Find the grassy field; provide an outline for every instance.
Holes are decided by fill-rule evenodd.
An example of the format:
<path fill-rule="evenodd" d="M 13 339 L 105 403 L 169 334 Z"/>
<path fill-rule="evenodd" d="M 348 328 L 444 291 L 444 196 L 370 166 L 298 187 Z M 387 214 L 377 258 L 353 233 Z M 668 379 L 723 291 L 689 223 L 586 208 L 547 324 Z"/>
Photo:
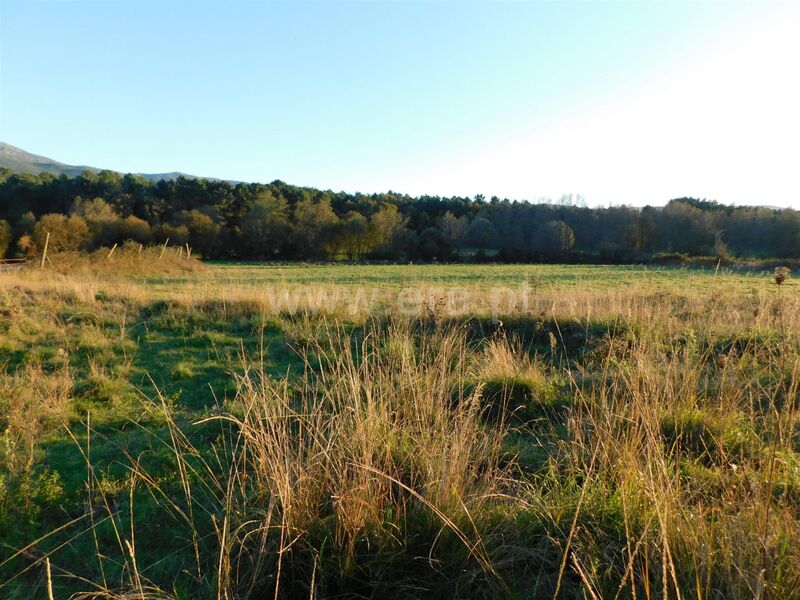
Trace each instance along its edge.
<path fill-rule="evenodd" d="M 0 272 L 0 598 L 203 598 L 800 598 L 800 346 L 800 289 L 790 277 L 780 288 L 769 273 L 610 266 L 397 266 L 202 264 L 150 252 L 120 254 L 112 261 L 57 256 L 48 268 Z"/>
<path fill-rule="evenodd" d="M 266 285 L 325 285 L 378 286 L 392 288 L 411 286 L 422 286 L 450 288 L 463 286 L 473 289 L 488 289 L 494 286 L 517 287 L 526 283 L 531 287 L 556 288 L 562 291 L 587 288 L 600 290 L 621 287 L 637 287 L 660 290 L 705 291 L 717 283 L 745 288 L 763 283 L 763 272 L 734 272 L 729 269 L 720 269 L 714 278 L 714 270 L 685 268 L 605 265 L 474 265 L 312 265 L 286 264 L 267 267 L 263 265 L 243 263 L 218 263 L 198 276 L 180 280 L 183 285 L 227 285 L 256 287 Z M 163 280 L 154 279 L 149 282 L 156 287 L 173 285 L 175 278 Z"/>

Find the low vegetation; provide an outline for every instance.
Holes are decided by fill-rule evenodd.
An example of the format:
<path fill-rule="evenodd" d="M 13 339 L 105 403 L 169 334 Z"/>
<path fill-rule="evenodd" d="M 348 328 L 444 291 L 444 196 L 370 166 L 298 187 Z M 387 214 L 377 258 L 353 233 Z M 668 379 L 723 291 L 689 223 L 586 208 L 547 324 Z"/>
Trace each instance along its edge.
<path fill-rule="evenodd" d="M 88 259 L 54 254 L 49 263 L 0 273 L 0 595 L 6 598 L 261 598 L 419 598 L 800 598 L 800 351 L 797 283 L 787 273 L 609 267 L 342 267 L 201 265 L 182 252 L 123 246 Z"/>

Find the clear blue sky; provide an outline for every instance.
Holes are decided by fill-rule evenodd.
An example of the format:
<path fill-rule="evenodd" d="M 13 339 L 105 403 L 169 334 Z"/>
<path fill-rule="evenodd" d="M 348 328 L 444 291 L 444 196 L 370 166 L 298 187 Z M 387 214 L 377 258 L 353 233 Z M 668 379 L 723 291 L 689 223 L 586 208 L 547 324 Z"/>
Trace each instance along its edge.
<path fill-rule="evenodd" d="M 521 198 L 582 192 L 590 203 L 663 203 L 674 195 L 708 196 L 726 202 L 800 205 L 796 173 L 798 125 L 798 12 L 791 3 L 769 2 L 420 2 L 387 3 L 289 2 L 0 2 L 0 140 L 64 162 L 140 172 L 180 171 L 237 180 L 287 182 L 346 191 L 497 195 Z"/>

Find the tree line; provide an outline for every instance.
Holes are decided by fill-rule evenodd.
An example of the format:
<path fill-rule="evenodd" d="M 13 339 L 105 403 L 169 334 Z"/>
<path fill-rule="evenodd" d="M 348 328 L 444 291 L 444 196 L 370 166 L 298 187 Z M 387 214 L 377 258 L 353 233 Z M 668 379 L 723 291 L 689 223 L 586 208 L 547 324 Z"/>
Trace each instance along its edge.
<path fill-rule="evenodd" d="M 407 260 L 580 261 L 629 262 L 648 260 L 659 254 L 754 258 L 800 258 L 800 210 L 759 207 L 737 207 L 691 198 L 672 199 L 666 206 L 589 208 L 570 196 L 555 202 L 530 202 L 484 197 L 410 196 L 391 192 L 376 194 L 334 192 L 290 185 L 277 180 L 267 185 L 181 177 L 153 182 L 139 176 L 108 171 L 86 172 L 77 177 L 19 174 L 0 168 L 0 256 L 34 256 L 41 252 L 48 232 L 52 251 L 85 250 L 127 242 L 187 245 L 206 258 L 277 260 Z"/>

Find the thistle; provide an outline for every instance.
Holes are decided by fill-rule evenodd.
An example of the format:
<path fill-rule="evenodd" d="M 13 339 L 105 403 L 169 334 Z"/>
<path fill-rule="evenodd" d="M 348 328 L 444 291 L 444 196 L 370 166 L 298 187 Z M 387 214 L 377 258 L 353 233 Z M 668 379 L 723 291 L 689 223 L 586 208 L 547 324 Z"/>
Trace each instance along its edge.
<path fill-rule="evenodd" d="M 778 286 L 782 285 L 787 278 L 790 272 L 790 268 L 783 266 L 774 268 L 774 278 L 775 282 Z"/>
<path fill-rule="evenodd" d="M 781 293 L 781 286 L 788 277 L 790 270 L 788 267 L 782 266 L 775 268 L 773 273 L 775 282 L 778 287 L 778 309 L 781 333 L 785 336 L 785 331 L 783 319 L 783 301 Z"/>

